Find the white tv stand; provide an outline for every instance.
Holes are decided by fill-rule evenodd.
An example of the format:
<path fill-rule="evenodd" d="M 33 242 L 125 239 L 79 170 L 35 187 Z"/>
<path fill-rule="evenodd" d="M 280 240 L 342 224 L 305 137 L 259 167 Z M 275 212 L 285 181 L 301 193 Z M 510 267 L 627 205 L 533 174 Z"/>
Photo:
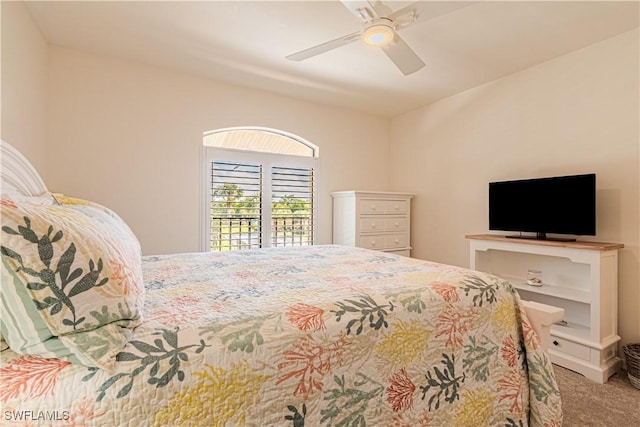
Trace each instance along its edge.
<path fill-rule="evenodd" d="M 515 239 L 493 234 L 466 235 L 470 242 L 470 269 L 491 273 L 506 279 L 516 288 L 523 299 L 563 308 L 565 312 L 564 322 L 551 326 L 551 343 L 549 354 L 552 362 L 575 371 L 596 382 L 603 383 L 618 370 L 620 359 L 616 356 L 617 342 L 621 339 L 617 334 L 618 276 L 618 249 L 623 248 L 622 244 L 590 242 L 563 242 L 542 240 Z M 526 285 L 526 277 L 528 269 L 542 270 L 543 285 L 539 287 Z"/>

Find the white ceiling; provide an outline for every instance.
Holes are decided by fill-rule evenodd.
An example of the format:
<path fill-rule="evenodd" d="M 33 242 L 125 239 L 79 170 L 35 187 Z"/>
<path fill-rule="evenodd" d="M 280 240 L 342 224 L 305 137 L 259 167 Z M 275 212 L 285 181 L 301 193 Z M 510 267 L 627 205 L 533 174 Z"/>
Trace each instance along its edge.
<path fill-rule="evenodd" d="M 138 2 L 116 1 L 60 1 L 26 2 L 28 8 L 47 41 L 52 44 L 130 59 L 303 99 L 391 117 L 633 29 L 639 26 L 639 2 L 597 1 L 483 1 L 470 3 L 422 1 L 416 3 L 420 21 L 400 31 L 400 35 L 427 64 L 417 72 L 405 77 L 380 50 L 358 41 L 301 62 L 288 61 L 285 56 L 326 41 L 357 31 L 362 23 L 339 1 L 154 1 Z M 393 11 L 413 3 L 404 1 L 385 1 Z"/>

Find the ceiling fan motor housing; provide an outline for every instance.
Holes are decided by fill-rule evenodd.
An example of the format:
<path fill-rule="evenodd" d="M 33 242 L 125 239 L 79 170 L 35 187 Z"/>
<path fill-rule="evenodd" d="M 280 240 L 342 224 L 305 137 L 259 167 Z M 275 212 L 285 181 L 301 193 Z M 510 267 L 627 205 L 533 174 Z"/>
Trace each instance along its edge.
<path fill-rule="evenodd" d="M 363 31 L 363 40 L 369 45 L 378 47 L 382 47 L 388 45 L 393 41 L 395 33 L 395 24 L 391 19 L 383 17 L 373 20 L 365 25 Z"/>

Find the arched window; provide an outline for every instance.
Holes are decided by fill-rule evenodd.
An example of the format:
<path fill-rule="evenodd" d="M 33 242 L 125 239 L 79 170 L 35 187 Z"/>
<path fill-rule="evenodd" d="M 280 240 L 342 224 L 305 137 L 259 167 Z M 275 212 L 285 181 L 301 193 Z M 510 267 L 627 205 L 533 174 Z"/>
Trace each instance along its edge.
<path fill-rule="evenodd" d="M 202 137 L 205 155 L 204 172 L 205 190 L 203 194 L 205 218 L 203 222 L 204 250 L 221 251 L 278 246 L 295 246 L 312 245 L 315 240 L 315 187 L 318 157 L 318 148 L 300 137 L 273 129 L 250 127 L 222 129 L 205 133 Z"/>

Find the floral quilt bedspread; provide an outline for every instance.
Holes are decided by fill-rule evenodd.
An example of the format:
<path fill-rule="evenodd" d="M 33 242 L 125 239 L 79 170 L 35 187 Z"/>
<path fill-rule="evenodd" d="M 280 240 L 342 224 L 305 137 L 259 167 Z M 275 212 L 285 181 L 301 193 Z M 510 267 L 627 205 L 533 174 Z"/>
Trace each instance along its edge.
<path fill-rule="evenodd" d="M 527 320 L 518 297 L 510 285 L 493 276 L 469 270 L 366 250 L 336 246 L 314 246 L 219 253 L 203 253 L 144 257 L 143 270 L 147 291 L 143 320 L 117 358 L 116 370 L 109 371 L 3 351 L 0 367 L 0 425 L 77 426 L 477 426 L 560 426 L 562 419 L 560 397 L 552 368 Z"/>

